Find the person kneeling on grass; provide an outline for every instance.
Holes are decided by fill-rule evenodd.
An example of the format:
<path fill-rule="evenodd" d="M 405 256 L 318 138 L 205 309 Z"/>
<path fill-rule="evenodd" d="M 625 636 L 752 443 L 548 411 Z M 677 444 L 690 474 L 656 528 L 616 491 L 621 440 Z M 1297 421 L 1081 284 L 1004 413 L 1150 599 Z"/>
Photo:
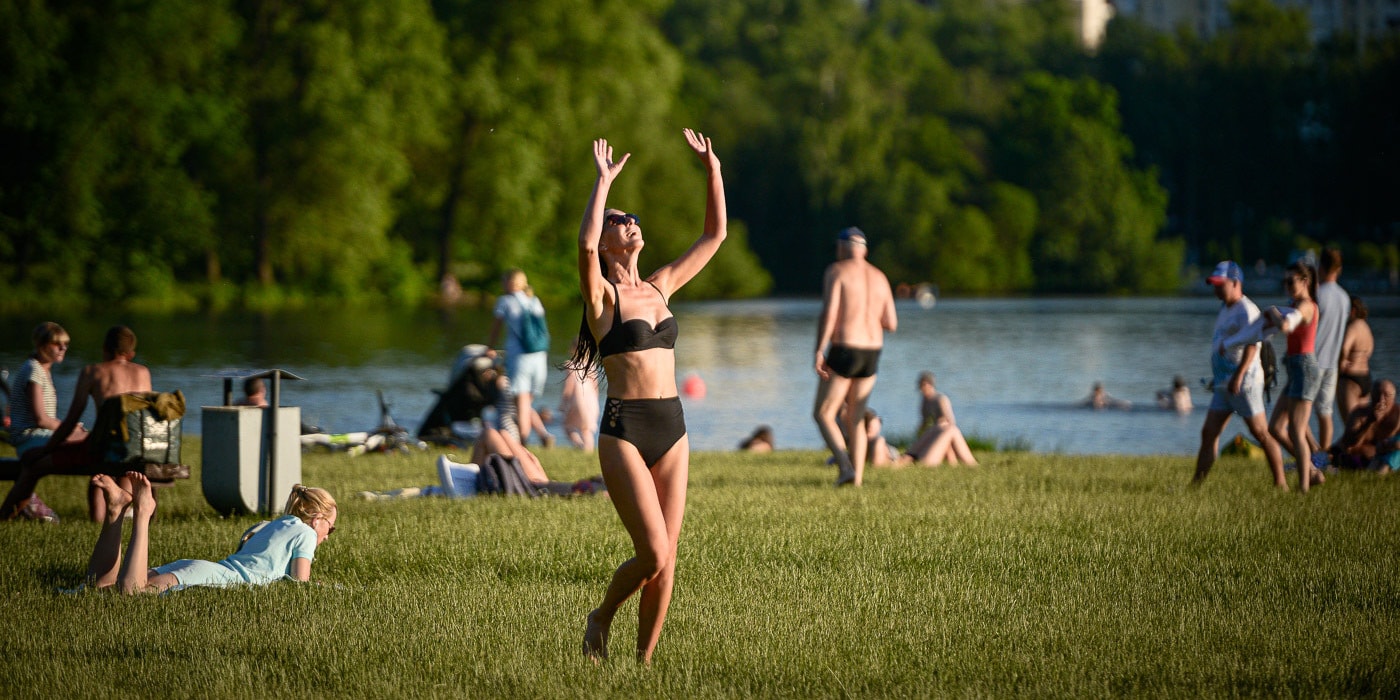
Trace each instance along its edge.
<path fill-rule="evenodd" d="M 220 562 L 186 559 L 148 569 L 149 531 L 156 504 L 150 482 L 144 474 L 132 471 L 125 476 L 132 483 L 132 492 L 125 491 L 107 474 L 93 476 L 92 483 L 106 503 L 103 525 L 89 564 L 86 584 L 98 588 L 117 587 L 122 594 L 157 593 L 193 586 L 225 587 L 239 585 L 263 585 L 284 578 L 308 582 L 316 548 L 336 529 L 337 508 L 333 497 L 323 489 L 295 485 L 284 509 L 287 515 L 249 528 L 236 552 Z M 121 548 L 121 537 L 124 518 L 129 507 L 133 512 L 133 527 L 124 563 Z"/>

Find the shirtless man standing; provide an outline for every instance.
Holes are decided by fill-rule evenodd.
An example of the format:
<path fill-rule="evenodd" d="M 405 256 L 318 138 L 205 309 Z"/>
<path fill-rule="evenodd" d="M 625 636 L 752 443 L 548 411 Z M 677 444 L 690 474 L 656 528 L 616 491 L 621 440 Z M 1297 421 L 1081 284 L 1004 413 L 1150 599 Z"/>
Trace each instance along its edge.
<path fill-rule="evenodd" d="M 90 447 L 91 435 L 87 441 L 66 443 L 68 437 L 78 425 L 90 396 L 96 409 L 108 398 L 127 393 L 152 391 L 149 369 L 133 362 L 137 341 L 134 332 L 125 326 L 114 326 L 107 331 L 103 344 L 103 361 L 85 367 L 80 374 L 69 411 L 46 445 L 33 451 L 38 458 L 25 462 L 18 477 L 0 509 L 0 519 L 10 519 L 32 494 L 38 481 L 44 476 L 87 464 L 93 460 Z M 90 514 L 98 521 L 102 519 L 105 502 L 96 491 L 89 489 Z M 123 487 L 129 491 L 131 486 L 122 479 Z"/>
<path fill-rule="evenodd" d="M 861 486 L 868 444 L 864 420 L 867 401 L 875 383 L 884 332 L 896 330 L 897 322 L 892 290 L 885 275 L 866 260 L 868 250 L 865 236 L 859 228 L 849 227 L 838 234 L 838 261 L 829 266 L 824 276 L 823 306 L 815 350 L 815 369 L 820 378 L 813 415 L 825 442 L 835 457 L 840 471 L 836 484 Z M 838 411 L 845 419 L 838 423 Z"/>

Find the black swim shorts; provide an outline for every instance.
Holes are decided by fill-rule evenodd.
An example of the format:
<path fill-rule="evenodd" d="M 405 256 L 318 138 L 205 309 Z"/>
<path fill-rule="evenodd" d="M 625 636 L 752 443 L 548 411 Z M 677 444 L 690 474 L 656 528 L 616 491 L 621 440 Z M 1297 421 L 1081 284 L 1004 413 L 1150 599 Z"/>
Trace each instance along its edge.
<path fill-rule="evenodd" d="M 832 344 L 827 354 L 826 361 L 829 369 L 842 377 L 854 379 L 874 376 L 877 372 L 881 349 L 872 349 L 852 348 L 844 345 Z"/>

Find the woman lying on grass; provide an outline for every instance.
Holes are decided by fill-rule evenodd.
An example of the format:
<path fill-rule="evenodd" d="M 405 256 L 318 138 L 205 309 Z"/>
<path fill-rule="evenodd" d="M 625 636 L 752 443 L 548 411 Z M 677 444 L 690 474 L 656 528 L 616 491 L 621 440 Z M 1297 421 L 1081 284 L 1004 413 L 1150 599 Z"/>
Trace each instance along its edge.
<path fill-rule="evenodd" d="M 108 475 L 98 474 L 91 479 L 107 505 L 102 529 L 90 560 L 87 576 L 88 585 L 103 589 L 116 585 L 123 594 L 156 593 L 192 586 L 224 587 L 245 584 L 262 585 L 287 577 L 308 582 L 315 550 L 336 528 L 337 510 L 334 498 L 324 489 L 295 485 L 284 509 L 286 515 L 250 529 L 236 552 L 220 562 L 185 559 L 148 570 L 149 530 L 156 504 L 149 479 L 140 472 L 130 472 L 126 475 L 132 481 L 132 492 L 126 492 Z M 132 532 L 124 564 L 122 559 L 121 540 L 123 522 L 128 507 L 134 511 Z"/>

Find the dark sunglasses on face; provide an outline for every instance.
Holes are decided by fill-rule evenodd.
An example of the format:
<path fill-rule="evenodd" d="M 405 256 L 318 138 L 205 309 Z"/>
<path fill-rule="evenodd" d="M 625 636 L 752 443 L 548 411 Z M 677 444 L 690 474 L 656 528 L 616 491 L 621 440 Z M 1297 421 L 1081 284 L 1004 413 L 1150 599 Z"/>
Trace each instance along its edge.
<path fill-rule="evenodd" d="M 611 226 L 625 226 L 629 224 L 641 225 L 639 219 L 635 214 L 624 213 L 620 214 L 615 213 L 605 216 L 605 224 Z"/>

